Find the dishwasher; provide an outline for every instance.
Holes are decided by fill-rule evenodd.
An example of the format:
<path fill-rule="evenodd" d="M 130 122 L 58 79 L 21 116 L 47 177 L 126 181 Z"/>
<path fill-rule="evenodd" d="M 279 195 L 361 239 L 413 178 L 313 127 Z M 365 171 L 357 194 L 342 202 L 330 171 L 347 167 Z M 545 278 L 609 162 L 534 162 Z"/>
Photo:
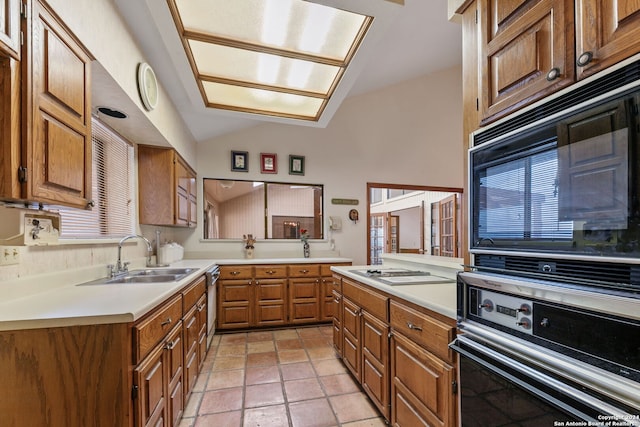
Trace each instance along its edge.
<path fill-rule="evenodd" d="M 214 265 L 206 271 L 205 274 L 207 285 L 207 302 L 208 306 L 207 321 L 207 349 L 209 349 L 215 332 L 216 312 L 217 312 L 216 305 L 216 283 L 220 274 L 220 270 L 218 265 Z"/>

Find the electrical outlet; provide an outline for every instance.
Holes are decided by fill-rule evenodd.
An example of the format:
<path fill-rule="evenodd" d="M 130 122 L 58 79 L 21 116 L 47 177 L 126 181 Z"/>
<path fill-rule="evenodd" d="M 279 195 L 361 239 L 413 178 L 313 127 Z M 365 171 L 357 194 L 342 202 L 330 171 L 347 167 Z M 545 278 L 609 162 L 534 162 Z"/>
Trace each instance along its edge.
<path fill-rule="evenodd" d="M 16 246 L 0 246 L 0 265 L 15 265 L 20 263 L 20 247 Z"/>

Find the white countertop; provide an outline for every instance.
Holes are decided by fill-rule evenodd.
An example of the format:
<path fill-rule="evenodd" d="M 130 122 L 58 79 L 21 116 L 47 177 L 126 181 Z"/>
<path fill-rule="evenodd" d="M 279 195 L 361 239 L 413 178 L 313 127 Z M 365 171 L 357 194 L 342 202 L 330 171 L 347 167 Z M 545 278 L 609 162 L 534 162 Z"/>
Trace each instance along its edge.
<path fill-rule="evenodd" d="M 424 262 L 417 268 L 399 263 L 393 263 L 393 268 L 403 267 L 415 270 L 425 271 L 449 281 L 448 283 L 413 284 L 391 285 L 386 284 L 374 278 L 367 277 L 354 273 L 358 270 L 379 269 L 389 268 L 389 265 L 334 266 L 331 270 L 377 289 L 451 318 L 456 320 L 456 269 L 451 266 L 431 266 Z"/>
<path fill-rule="evenodd" d="M 89 273 L 83 270 L 18 280 L 13 283 L 3 285 L 3 299 L 0 303 L 0 330 L 9 330 L 96 324 L 123 323 L 135 321 L 203 273 L 216 262 L 212 260 L 184 260 L 170 264 L 172 268 L 195 268 L 196 270 L 178 282 L 155 283 L 113 284 L 82 286 L 77 285 L 100 277 L 89 277 Z"/>

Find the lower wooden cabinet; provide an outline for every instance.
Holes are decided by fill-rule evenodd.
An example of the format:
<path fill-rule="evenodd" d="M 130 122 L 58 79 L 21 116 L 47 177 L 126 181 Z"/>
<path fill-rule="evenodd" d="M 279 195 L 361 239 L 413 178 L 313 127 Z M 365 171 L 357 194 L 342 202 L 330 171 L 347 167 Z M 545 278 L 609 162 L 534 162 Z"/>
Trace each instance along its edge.
<path fill-rule="evenodd" d="M 333 323 L 333 338 L 334 346 L 348 370 L 360 384 L 380 413 L 389 421 L 390 425 L 411 427 L 420 425 L 450 427 L 456 426 L 457 410 L 455 357 L 448 346 L 455 334 L 455 320 L 436 314 L 431 315 L 395 296 L 386 294 L 367 285 L 336 274 L 334 278 L 333 297 L 334 310 Z"/>
<path fill-rule="evenodd" d="M 287 320 L 286 294 L 287 290 L 286 279 L 259 279 L 255 281 L 254 289 L 255 291 L 255 326 L 280 326 L 285 324 Z"/>
<path fill-rule="evenodd" d="M 393 332 L 391 339 L 391 424 L 395 426 L 415 426 L 419 425 L 438 426 L 454 426 L 456 421 L 456 398 L 454 386 L 456 379 L 456 372 L 454 368 L 437 357 L 400 334 Z"/>

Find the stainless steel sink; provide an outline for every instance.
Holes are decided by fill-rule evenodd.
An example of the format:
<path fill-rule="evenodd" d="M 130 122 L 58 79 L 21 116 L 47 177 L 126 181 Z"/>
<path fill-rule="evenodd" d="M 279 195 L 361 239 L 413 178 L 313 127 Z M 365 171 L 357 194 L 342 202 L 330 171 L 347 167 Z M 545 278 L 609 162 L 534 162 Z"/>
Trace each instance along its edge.
<path fill-rule="evenodd" d="M 107 277 L 80 284 L 77 286 L 94 285 L 138 283 L 158 283 L 177 282 L 196 270 L 193 268 L 146 268 L 148 269 L 133 270 L 123 275 L 111 278 Z"/>

